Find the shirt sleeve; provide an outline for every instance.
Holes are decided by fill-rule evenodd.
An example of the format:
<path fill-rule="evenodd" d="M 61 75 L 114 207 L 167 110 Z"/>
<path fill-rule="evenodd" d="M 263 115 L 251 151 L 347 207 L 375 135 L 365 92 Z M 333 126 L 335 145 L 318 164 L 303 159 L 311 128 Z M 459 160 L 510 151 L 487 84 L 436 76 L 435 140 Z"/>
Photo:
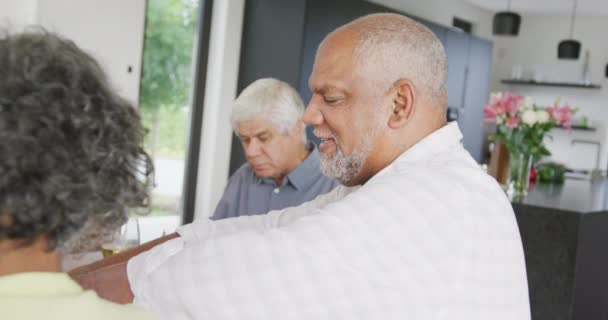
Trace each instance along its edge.
<path fill-rule="evenodd" d="M 344 295 L 335 288 L 343 288 L 344 278 L 363 279 L 364 275 L 343 260 L 343 256 L 352 254 L 359 260 L 365 258 L 355 250 L 342 250 L 344 246 L 356 248 L 360 242 L 350 244 L 335 241 L 335 237 L 346 239 L 343 234 L 361 234 L 344 221 L 345 216 L 336 212 L 349 212 L 349 208 L 333 203 L 324 207 L 319 205 L 326 197 L 307 203 L 301 207 L 272 212 L 268 215 L 205 222 L 193 225 L 195 237 L 174 239 L 158 249 L 153 249 L 142 258 L 138 257 L 129 263 L 129 274 L 135 298 L 133 302 L 168 319 L 198 318 L 203 319 L 253 319 L 256 313 L 262 318 L 275 319 L 266 315 L 282 313 L 270 307 L 275 305 L 284 310 L 305 310 L 309 300 L 330 301 Z M 367 300 L 372 293 L 355 284 L 352 291 Z M 361 224 L 356 229 L 367 230 L 367 225 Z M 350 305 L 353 301 L 345 300 L 343 305 Z M 318 314 L 311 314 L 309 318 L 318 318 Z M 330 269 L 326 268 L 328 263 L 335 265 Z M 296 213 L 299 218 L 291 218 Z"/>
<path fill-rule="evenodd" d="M 174 256 L 187 248 L 222 237 L 242 232 L 261 232 L 290 224 L 303 217 L 317 213 L 318 209 L 338 198 L 342 197 L 344 193 L 351 191 L 343 187 L 339 187 L 328 193 L 318 197 L 297 207 L 293 207 L 272 211 L 265 215 L 243 216 L 234 218 L 215 221 L 207 219 L 199 219 L 192 223 L 178 228 L 177 233 L 181 236 L 168 241 L 129 260 L 127 268 L 127 272 L 130 286 L 136 300 L 144 294 L 143 289 L 148 277 Z"/>
<path fill-rule="evenodd" d="M 204 219 L 199 219 L 190 224 L 178 228 L 177 232 L 186 243 L 195 243 L 219 236 L 228 235 L 244 231 L 262 231 L 287 225 L 307 215 L 314 214 L 316 209 L 323 207 L 335 199 L 342 197 L 345 192 L 351 192 L 345 188 L 336 188 L 332 192 L 322 195 L 311 201 L 302 204 L 296 207 L 289 207 L 284 209 L 271 211 L 267 214 L 263 215 L 243 216 L 216 221 Z"/>

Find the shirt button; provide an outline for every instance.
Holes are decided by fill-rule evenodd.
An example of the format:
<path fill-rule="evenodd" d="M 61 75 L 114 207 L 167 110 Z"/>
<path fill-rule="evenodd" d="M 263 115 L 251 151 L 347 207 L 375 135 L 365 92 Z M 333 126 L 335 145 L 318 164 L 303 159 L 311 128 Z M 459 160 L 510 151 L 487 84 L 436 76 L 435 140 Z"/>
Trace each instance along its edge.
<path fill-rule="evenodd" d="M 280 190 L 278 187 L 273 190 L 273 191 L 275 194 L 279 194 Z"/>

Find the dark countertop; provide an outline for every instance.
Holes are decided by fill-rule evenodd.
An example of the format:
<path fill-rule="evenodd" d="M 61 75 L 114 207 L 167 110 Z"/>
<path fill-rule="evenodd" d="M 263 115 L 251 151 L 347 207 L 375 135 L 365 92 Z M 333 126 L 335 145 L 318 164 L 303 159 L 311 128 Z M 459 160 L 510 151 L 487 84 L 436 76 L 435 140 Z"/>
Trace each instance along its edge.
<path fill-rule="evenodd" d="M 593 180 L 581 180 L 567 179 L 562 185 L 535 184 L 531 187 L 527 196 L 519 201 L 512 201 L 514 211 L 520 232 L 525 255 L 532 320 L 590 320 L 598 319 L 607 320 L 608 308 L 608 251 L 606 247 L 608 241 L 608 178 L 601 178 Z"/>
<path fill-rule="evenodd" d="M 531 187 L 526 197 L 522 200 L 516 200 L 512 201 L 515 206 L 520 205 L 545 208 L 574 212 L 582 214 L 600 212 L 608 212 L 608 178 L 603 177 L 593 180 L 588 180 L 566 179 L 563 184 L 536 184 Z"/>

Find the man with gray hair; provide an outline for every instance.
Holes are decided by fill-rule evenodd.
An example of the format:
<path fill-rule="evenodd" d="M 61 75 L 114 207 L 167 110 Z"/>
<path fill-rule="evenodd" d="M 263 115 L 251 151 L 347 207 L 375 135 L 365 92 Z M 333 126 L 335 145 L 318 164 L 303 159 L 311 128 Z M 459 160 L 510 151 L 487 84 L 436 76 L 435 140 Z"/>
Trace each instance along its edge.
<path fill-rule="evenodd" d="M 530 320 L 527 282 L 522 244 L 512 208 L 500 186 L 483 171 L 461 144 L 462 135 L 456 123 L 446 123 L 446 57 L 442 45 L 430 30 L 409 18 L 393 14 L 376 14 L 360 18 L 334 31 L 325 38 L 319 47 L 309 83 L 313 96 L 303 116 L 304 122 L 314 126 L 316 135 L 320 138 L 321 169 L 345 184 L 307 203 L 264 215 L 216 221 L 199 220 L 178 230 L 179 236 L 130 260 L 127 272 L 135 303 L 160 314 L 166 319 L 313 319 Z"/>
<path fill-rule="evenodd" d="M 246 215 L 264 214 L 272 210 L 278 210 L 312 200 L 319 195 L 331 191 L 337 184 L 333 178 L 322 175 L 319 169 L 319 154 L 312 143 L 307 143 L 305 125 L 301 119 L 304 109 L 304 105 L 298 93 L 285 82 L 271 78 L 264 78 L 251 83 L 239 96 L 234 103 L 231 115 L 231 124 L 242 145 L 247 162 L 233 174 L 219 203 L 211 219 L 215 220 Z"/>

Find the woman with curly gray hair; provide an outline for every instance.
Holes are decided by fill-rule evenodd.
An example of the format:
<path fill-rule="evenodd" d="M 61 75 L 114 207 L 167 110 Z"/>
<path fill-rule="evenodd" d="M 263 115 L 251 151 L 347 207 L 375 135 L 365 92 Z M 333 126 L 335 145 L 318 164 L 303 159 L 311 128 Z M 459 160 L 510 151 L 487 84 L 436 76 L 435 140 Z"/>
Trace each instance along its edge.
<path fill-rule="evenodd" d="M 67 275 L 60 272 L 60 253 L 76 250 L 93 249 L 127 219 L 127 208 L 147 207 L 152 164 L 142 145 L 144 134 L 137 111 L 130 103 L 113 93 L 103 72 L 95 60 L 71 42 L 41 29 L 16 35 L 0 35 L 0 308 L 3 318 L 10 319 L 129 319 L 148 319 L 149 315 L 130 307 L 113 304 L 99 298 L 91 291 L 84 291 Z"/>

